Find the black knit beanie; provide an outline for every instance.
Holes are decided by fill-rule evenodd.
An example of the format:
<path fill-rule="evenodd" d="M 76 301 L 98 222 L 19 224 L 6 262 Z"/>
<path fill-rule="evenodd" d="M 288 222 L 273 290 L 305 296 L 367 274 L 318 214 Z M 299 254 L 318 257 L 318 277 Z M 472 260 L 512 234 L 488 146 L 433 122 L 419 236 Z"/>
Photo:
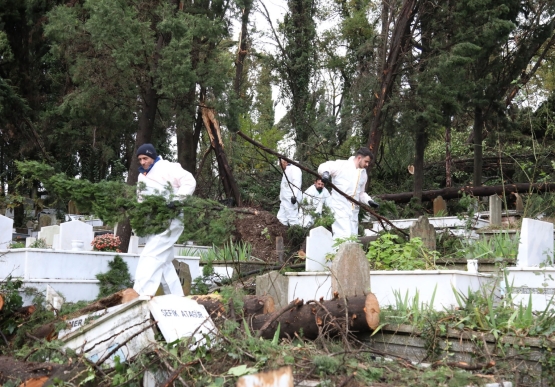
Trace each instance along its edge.
<path fill-rule="evenodd" d="M 148 143 L 145 143 L 138 148 L 137 153 L 137 157 L 141 155 L 145 155 L 153 159 L 157 159 L 157 154 L 155 149 L 152 144 Z"/>

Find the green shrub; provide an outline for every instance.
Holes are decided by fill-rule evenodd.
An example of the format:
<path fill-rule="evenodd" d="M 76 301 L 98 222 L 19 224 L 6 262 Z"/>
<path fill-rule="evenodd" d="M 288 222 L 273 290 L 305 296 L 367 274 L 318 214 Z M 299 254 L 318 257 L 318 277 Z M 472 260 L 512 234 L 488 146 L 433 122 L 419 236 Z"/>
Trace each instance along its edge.
<path fill-rule="evenodd" d="M 375 241 L 370 243 L 367 257 L 371 265 L 374 270 L 404 270 L 427 269 L 436 269 L 435 263 L 437 252 L 428 250 L 423 244 L 421 238 L 413 238 L 409 241 L 405 242 L 402 238 L 395 235 L 387 233 L 382 235 Z"/>

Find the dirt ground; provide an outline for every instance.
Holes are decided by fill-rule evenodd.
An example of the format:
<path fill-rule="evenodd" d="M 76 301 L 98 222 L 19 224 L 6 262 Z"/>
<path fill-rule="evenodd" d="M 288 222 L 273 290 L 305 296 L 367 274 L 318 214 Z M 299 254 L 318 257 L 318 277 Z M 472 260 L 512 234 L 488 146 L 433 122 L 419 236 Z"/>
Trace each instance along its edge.
<path fill-rule="evenodd" d="M 267 262 L 278 262 L 278 257 L 276 250 L 276 237 L 281 235 L 284 239 L 284 245 L 287 246 L 287 227 L 281 224 L 275 216 L 269 212 L 262 210 L 258 210 L 258 215 L 244 214 L 240 214 L 235 222 L 235 236 L 237 240 L 250 243 L 252 246 L 252 255 Z"/>

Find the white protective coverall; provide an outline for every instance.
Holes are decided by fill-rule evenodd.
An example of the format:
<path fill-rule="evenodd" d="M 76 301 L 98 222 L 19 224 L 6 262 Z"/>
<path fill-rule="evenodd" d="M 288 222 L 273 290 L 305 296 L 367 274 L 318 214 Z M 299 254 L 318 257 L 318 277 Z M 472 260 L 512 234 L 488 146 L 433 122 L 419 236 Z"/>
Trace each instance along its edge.
<path fill-rule="evenodd" d="M 172 262 L 174 255 L 173 246 L 180 236 L 183 230 L 182 220 L 178 218 L 172 220 L 168 229 L 162 233 L 148 236 L 145 246 L 140 256 L 135 275 L 134 290 L 141 295 L 154 296 L 161 283 L 165 294 L 184 295 L 178 276 Z M 196 182 L 192 174 L 182 168 L 180 164 L 167 161 L 160 158 L 152 167 L 146 175 L 139 174 L 138 182 L 146 185 L 145 189 L 140 192 L 138 201 L 142 201 L 140 196 L 157 194 L 166 196 L 169 200 L 171 195 L 176 200 L 180 200 L 194 192 L 196 186 Z M 171 185 L 172 192 L 168 192 L 168 181 Z"/>
<path fill-rule="evenodd" d="M 365 203 L 372 199 L 364 190 L 367 179 L 366 169 L 361 169 L 356 167 L 354 161 L 354 155 L 347 160 L 328 161 L 319 166 L 318 171 L 320 175 L 327 171 L 333 179 L 332 182 L 337 188 L 358 201 Z M 339 238 L 345 238 L 354 235 L 358 235 L 358 221 L 359 207 L 350 202 L 344 197 L 332 189 L 331 195 L 326 204 L 333 212 L 335 221 L 332 225 L 334 239 Z"/>
<path fill-rule="evenodd" d="M 298 204 L 301 199 L 302 193 L 301 189 L 302 183 L 302 171 L 294 165 L 288 164 L 284 171 L 280 187 L 280 208 L 277 215 L 278 220 L 283 224 L 287 226 L 297 225 L 299 224 L 298 213 Z M 296 204 L 291 203 L 291 197 L 295 197 L 297 200 Z"/>
<path fill-rule="evenodd" d="M 329 191 L 325 188 L 322 189 L 322 192 L 318 192 L 317 187 L 313 184 L 306 190 L 304 192 L 302 197 L 301 206 L 299 213 L 299 220 L 300 224 L 304 227 L 308 227 L 312 225 L 314 221 L 313 217 L 310 214 L 312 211 L 318 214 L 321 214 L 324 205 L 328 205 L 327 201 L 329 200 L 330 196 Z"/>

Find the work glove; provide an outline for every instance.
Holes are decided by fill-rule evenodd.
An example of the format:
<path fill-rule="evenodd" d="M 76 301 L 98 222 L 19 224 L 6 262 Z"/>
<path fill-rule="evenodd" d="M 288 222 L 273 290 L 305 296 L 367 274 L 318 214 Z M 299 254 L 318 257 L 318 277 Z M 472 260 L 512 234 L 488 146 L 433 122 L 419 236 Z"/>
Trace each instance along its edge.
<path fill-rule="evenodd" d="M 172 202 L 168 202 L 166 205 L 168 209 L 173 210 L 177 209 L 179 207 L 180 203 L 179 201 L 170 201 Z"/>
<path fill-rule="evenodd" d="M 328 171 L 324 171 L 321 177 L 322 182 L 326 183 L 324 184 L 329 184 L 330 182 L 330 173 Z"/>
<path fill-rule="evenodd" d="M 297 202 L 297 201 L 296 197 L 292 196 L 291 199 L 290 198 L 292 204 L 296 204 Z"/>
<path fill-rule="evenodd" d="M 379 208 L 379 204 L 373 201 L 374 200 L 369 200 L 368 203 L 369 206 L 375 209 L 378 209 Z"/>

